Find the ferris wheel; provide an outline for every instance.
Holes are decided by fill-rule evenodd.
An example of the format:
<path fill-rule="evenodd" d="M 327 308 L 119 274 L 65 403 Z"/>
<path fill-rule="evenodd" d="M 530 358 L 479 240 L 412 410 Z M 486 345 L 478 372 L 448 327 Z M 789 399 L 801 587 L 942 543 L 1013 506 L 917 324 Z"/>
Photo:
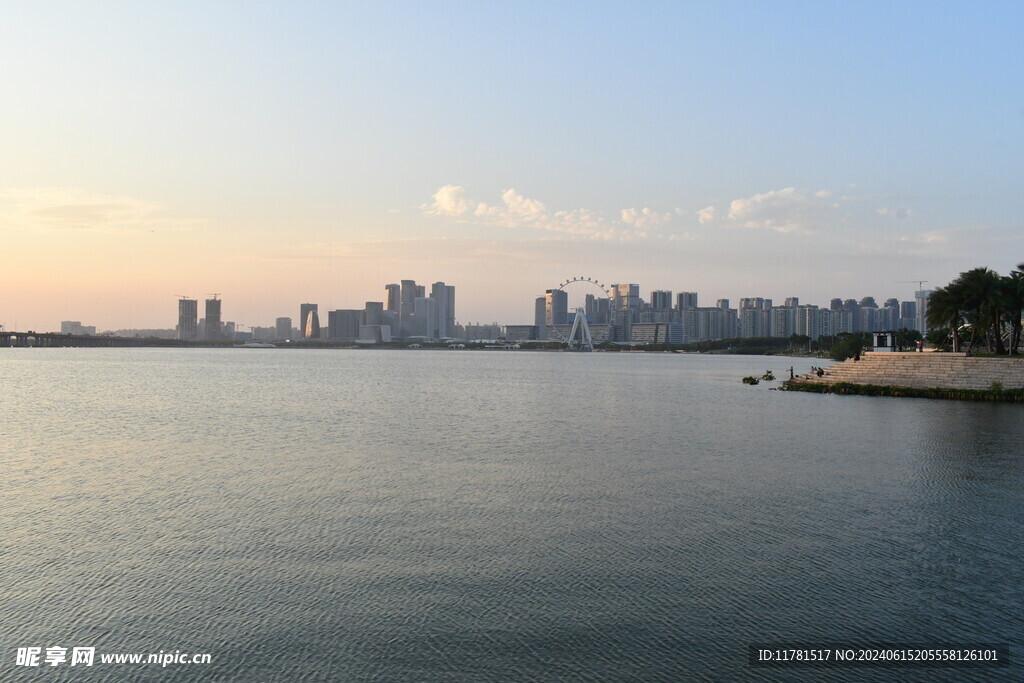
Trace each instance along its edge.
<path fill-rule="evenodd" d="M 592 351 L 595 345 L 611 340 L 610 307 L 611 293 L 607 286 L 590 277 L 576 276 L 561 282 L 556 290 L 564 295 L 565 310 L 554 310 L 555 315 L 565 313 L 564 324 L 556 323 L 551 326 L 549 335 L 567 344 L 570 350 Z"/>

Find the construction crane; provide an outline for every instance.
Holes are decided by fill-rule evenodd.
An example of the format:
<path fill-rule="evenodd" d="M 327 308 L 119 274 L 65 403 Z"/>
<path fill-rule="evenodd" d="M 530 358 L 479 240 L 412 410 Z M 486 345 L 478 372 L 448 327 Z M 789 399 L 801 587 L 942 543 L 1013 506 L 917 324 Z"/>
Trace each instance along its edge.
<path fill-rule="evenodd" d="M 181 299 L 187 299 L 191 298 L 187 295 L 176 294 L 173 296 L 176 296 L 180 298 Z"/>
<path fill-rule="evenodd" d="M 217 297 L 222 293 L 208 293 L 207 296 L 211 296 L 215 299 L 213 300 L 217 300 Z"/>
<path fill-rule="evenodd" d="M 910 281 L 894 281 L 900 283 L 917 283 L 918 287 L 917 291 L 921 291 L 923 288 L 923 284 L 930 281 L 924 280 L 912 280 Z"/>

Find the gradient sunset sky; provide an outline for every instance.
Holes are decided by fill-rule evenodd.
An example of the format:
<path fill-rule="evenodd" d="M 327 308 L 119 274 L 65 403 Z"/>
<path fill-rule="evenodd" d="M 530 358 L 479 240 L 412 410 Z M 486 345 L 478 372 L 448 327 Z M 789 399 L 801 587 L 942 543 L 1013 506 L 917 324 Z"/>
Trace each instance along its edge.
<path fill-rule="evenodd" d="M 1024 260 L 1024 99 L 1020 3 L 858 2 L 421 2 L 164 2 L 3 2 L 0 26 L 0 322 L 8 329 L 56 330 L 64 319 L 100 328 L 170 328 L 176 324 L 177 295 L 221 294 L 225 320 L 267 327 L 308 300 L 324 311 L 383 300 L 383 285 L 405 279 L 456 285 L 459 322 L 531 323 L 534 297 L 573 274 L 640 284 L 644 299 L 654 289 L 698 291 L 704 306 L 719 298 L 800 296 L 802 303 L 827 304 L 830 297 L 912 298 L 918 278 L 942 286 L 961 271 L 984 264 L 1002 273 Z"/>

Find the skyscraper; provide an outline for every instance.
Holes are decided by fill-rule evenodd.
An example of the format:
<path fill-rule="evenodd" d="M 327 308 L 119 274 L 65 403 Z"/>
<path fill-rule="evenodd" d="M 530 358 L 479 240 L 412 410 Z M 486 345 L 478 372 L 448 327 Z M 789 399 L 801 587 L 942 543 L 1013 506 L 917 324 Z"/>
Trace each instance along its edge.
<path fill-rule="evenodd" d="M 455 287 L 452 285 L 445 285 L 445 289 L 447 294 L 446 303 L 446 308 L 443 314 L 445 319 L 445 327 L 447 331 L 447 336 L 451 337 L 455 336 L 455 325 L 456 321 L 455 310 Z"/>
<path fill-rule="evenodd" d="M 352 309 L 341 309 L 328 312 L 328 338 L 335 341 L 348 341 L 357 339 L 359 335 L 359 328 L 364 311 Z"/>
<path fill-rule="evenodd" d="M 318 310 L 315 308 L 308 312 L 304 329 L 303 330 L 303 338 L 308 339 L 319 339 L 321 335 L 320 325 L 318 315 Z"/>
<path fill-rule="evenodd" d="M 179 300 L 179 315 L 178 324 L 176 328 L 177 338 L 180 340 L 193 340 L 197 338 L 198 300 L 183 298 Z"/>
<path fill-rule="evenodd" d="M 437 338 L 448 338 L 454 336 L 454 287 L 447 285 L 443 282 L 435 282 L 432 286 L 430 298 L 436 301 L 436 320 L 435 329 Z"/>
<path fill-rule="evenodd" d="M 400 330 L 397 336 L 402 337 L 412 334 L 406 330 L 412 318 L 414 309 L 416 306 L 416 291 L 417 289 L 415 280 L 403 280 L 401 283 L 401 300 L 398 307 L 398 326 Z"/>
<path fill-rule="evenodd" d="M 534 324 L 538 329 L 537 338 L 541 340 L 547 339 L 547 316 L 546 312 L 547 308 L 547 301 L 546 297 L 538 297 L 535 299 Z"/>
<path fill-rule="evenodd" d="M 927 316 L 929 298 L 934 292 L 934 290 L 921 290 L 915 292 L 915 315 L 916 313 L 915 321 L 916 329 L 923 334 L 928 333 Z"/>
<path fill-rule="evenodd" d="M 677 296 L 677 307 L 680 311 L 692 308 L 698 308 L 698 296 L 697 292 L 680 292 Z"/>
<path fill-rule="evenodd" d="M 438 303 L 435 299 L 428 297 L 417 297 L 414 301 L 414 309 L 413 322 L 411 332 L 411 336 L 421 336 L 427 339 L 435 339 L 439 336 L 437 331 L 438 313 L 439 307 Z"/>
<path fill-rule="evenodd" d="M 318 304 L 310 303 L 304 303 L 300 305 L 300 333 L 303 338 L 319 338 L 320 334 L 318 314 Z M 315 317 L 315 324 L 311 326 L 310 321 L 311 317 Z M 314 316 L 310 314 L 317 314 Z"/>
<path fill-rule="evenodd" d="M 545 324 L 549 327 L 553 325 L 563 325 L 567 324 L 568 318 L 568 295 L 564 290 L 558 289 L 550 289 L 546 290 L 545 305 Z"/>
<path fill-rule="evenodd" d="M 399 284 L 387 284 L 385 287 L 386 295 L 385 306 L 386 310 L 397 313 L 400 311 L 401 297 L 401 288 Z"/>
<path fill-rule="evenodd" d="M 205 340 L 218 340 L 222 339 L 221 324 L 221 301 L 216 298 L 205 300 Z"/>
<path fill-rule="evenodd" d="M 384 310 L 384 306 L 383 302 L 365 302 L 361 322 L 362 325 L 382 325 L 381 317 Z"/>
<path fill-rule="evenodd" d="M 292 320 L 288 317 L 278 317 L 275 322 L 275 339 L 282 340 L 290 339 L 292 335 Z"/>
<path fill-rule="evenodd" d="M 655 290 L 651 292 L 650 297 L 651 307 L 656 310 L 667 310 L 672 308 L 672 292 L 665 290 Z"/>
<path fill-rule="evenodd" d="M 610 286 L 612 305 L 613 310 L 634 310 L 639 309 L 640 303 L 639 284 L 613 284 Z"/>

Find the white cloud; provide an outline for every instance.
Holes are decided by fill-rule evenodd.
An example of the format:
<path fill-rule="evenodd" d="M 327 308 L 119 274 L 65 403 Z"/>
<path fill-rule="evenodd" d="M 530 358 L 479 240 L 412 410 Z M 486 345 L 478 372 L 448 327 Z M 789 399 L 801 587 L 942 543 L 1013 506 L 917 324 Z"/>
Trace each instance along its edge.
<path fill-rule="evenodd" d="M 432 205 L 427 209 L 426 213 L 433 215 L 461 216 L 469 210 L 469 201 L 466 191 L 462 186 L 447 185 L 442 187 L 432 196 L 434 201 Z"/>
<path fill-rule="evenodd" d="M 523 227 L 595 240 L 613 240 L 630 241 L 648 236 L 644 224 L 655 220 L 655 214 L 648 209 L 646 214 L 641 210 L 636 213 L 637 223 L 626 227 L 618 226 L 598 213 L 585 208 L 565 210 L 549 210 L 542 201 L 522 195 L 513 187 L 502 192 L 500 204 L 475 203 L 472 215 L 476 224 L 518 228 Z M 440 188 L 434 196 L 434 204 L 425 211 L 430 215 L 461 216 L 467 213 L 472 202 L 462 187 L 451 185 Z"/>
<path fill-rule="evenodd" d="M 743 227 L 769 229 L 784 233 L 795 232 L 811 233 L 828 211 L 839 207 L 830 200 L 830 193 L 825 190 L 814 192 L 804 189 L 790 187 L 754 195 L 749 198 L 732 200 L 727 217 L 736 225 Z"/>
<path fill-rule="evenodd" d="M 706 224 L 714 222 L 718 216 L 718 210 L 713 206 L 709 206 L 697 212 L 698 220 L 700 224 Z"/>
<path fill-rule="evenodd" d="M 881 216 L 891 216 L 900 219 L 906 219 L 914 214 L 913 210 L 905 208 L 888 208 L 885 207 L 876 209 L 876 213 Z"/>
<path fill-rule="evenodd" d="M 794 232 L 811 233 L 822 223 L 835 216 L 830 216 L 840 205 L 827 190 L 814 191 L 789 187 L 734 200 L 730 202 L 728 210 L 724 215 L 716 206 L 710 205 L 696 212 L 698 222 L 702 225 L 716 224 L 726 227 L 742 227 L 772 230 L 785 233 Z"/>
<path fill-rule="evenodd" d="M 642 228 L 655 227 L 669 222 L 672 217 L 672 213 L 661 213 L 646 207 L 641 209 L 633 208 L 623 209 L 620 213 L 622 222 L 627 224 L 636 228 Z"/>
<path fill-rule="evenodd" d="M 545 214 L 545 207 L 542 202 L 525 197 L 513 189 L 507 189 L 501 196 L 503 204 L 499 206 L 490 206 L 485 203 L 479 203 L 474 213 L 477 217 L 495 217 L 499 223 L 508 227 L 516 227 L 522 224 L 528 224 L 542 218 Z"/>
<path fill-rule="evenodd" d="M 166 216 L 163 205 L 127 197 L 111 195 L 99 195 L 71 188 L 45 187 L 41 188 L 10 188 L 0 190 L 0 225 L 7 228 L 34 231 L 58 231 L 69 230 L 114 233 L 163 230 L 193 229 L 207 225 L 207 221 L 192 219 L 179 219 Z"/>
<path fill-rule="evenodd" d="M 895 241 L 902 243 L 909 243 L 922 245 L 937 244 L 943 244 L 949 242 L 960 234 L 964 229 L 948 229 L 946 230 L 927 231 L 908 235 L 901 235 L 895 238 Z"/>

